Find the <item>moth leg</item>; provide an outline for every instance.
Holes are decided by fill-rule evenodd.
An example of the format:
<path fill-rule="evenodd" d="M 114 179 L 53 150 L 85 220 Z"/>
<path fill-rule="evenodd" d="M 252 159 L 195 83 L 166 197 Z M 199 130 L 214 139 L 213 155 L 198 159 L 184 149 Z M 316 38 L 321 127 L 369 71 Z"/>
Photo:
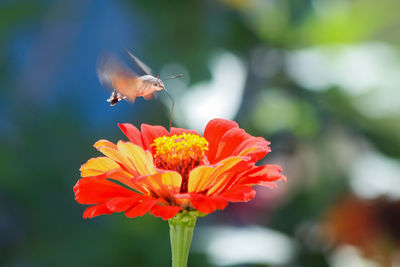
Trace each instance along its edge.
<path fill-rule="evenodd" d="M 113 91 L 109 99 L 107 99 L 107 102 L 110 102 L 110 106 L 114 106 L 116 104 L 120 101 L 125 99 L 127 97 L 122 95 L 119 92 Z"/>

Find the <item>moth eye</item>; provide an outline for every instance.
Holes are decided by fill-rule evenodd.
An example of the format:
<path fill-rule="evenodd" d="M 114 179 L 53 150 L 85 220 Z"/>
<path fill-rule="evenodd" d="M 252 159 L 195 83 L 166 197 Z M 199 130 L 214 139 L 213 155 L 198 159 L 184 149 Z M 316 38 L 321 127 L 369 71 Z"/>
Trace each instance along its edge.
<path fill-rule="evenodd" d="M 153 83 L 153 86 L 157 86 L 157 84 L 155 83 Z"/>

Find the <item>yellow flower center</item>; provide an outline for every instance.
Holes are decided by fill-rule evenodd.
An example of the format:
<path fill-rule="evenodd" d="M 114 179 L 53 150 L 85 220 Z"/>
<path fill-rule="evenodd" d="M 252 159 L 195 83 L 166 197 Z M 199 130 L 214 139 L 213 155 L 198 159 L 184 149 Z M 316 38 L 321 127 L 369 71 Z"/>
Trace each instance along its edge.
<path fill-rule="evenodd" d="M 206 139 L 196 134 L 182 133 L 181 135 L 165 136 L 156 138 L 151 146 L 155 148 L 154 158 L 154 162 L 157 167 L 162 169 L 178 171 L 183 178 L 181 188 L 181 193 L 187 192 L 187 184 L 190 170 L 201 164 L 203 164 L 207 162 L 205 155 L 205 151 L 208 150 L 208 143 Z"/>

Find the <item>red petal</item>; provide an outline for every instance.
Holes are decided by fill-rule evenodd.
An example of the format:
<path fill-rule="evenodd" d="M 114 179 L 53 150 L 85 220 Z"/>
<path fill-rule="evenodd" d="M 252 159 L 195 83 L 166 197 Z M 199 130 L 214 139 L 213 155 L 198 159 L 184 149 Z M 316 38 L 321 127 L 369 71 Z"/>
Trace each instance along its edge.
<path fill-rule="evenodd" d="M 219 161 L 230 156 L 231 156 L 235 155 L 233 153 L 240 144 L 250 138 L 252 138 L 252 136 L 245 132 L 243 129 L 239 128 L 233 128 L 235 129 L 231 129 L 224 134 L 221 139 L 215 156 L 215 161 Z"/>
<path fill-rule="evenodd" d="M 85 204 L 97 204 L 108 200 L 115 197 L 129 197 L 134 196 L 139 194 L 107 180 L 99 179 L 95 177 L 88 177 L 80 179 L 74 187 L 75 198 L 78 203 Z"/>
<path fill-rule="evenodd" d="M 232 202 L 245 202 L 249 201 L 254 198 L 256 194 L 255 190 L 252 187 L 248 186 L 240 185 L 232 188 L 226 191 L 220 195 L 222 197 Z"/>
<path fill-rule="evenodd" d="M 215 163 L 215 155 L 217 151 L 220 140 L 225 133 L 229 130 L 233 128 L 237 128 L 239 126 L 236 122 L 223 119 L 212 119 L 207 125 L 204 132 L 204 138 L 206 138 L 209 143 L 209 149 L 207 153 L 207 157 L 210 163 Z"/>
<path fill-rule="evenodd" d="M 179 135 L 183 133 L 186 133 L 193 134 L 201 136 L 197 131 L 193 130 L 191 130 L 179 128 L 172 127 L 170 130 L 170 134 L 171 136 L 174 135 Z"/>
<path fill-rule="evenodd" d="M 251 160 L 252 162 L 256 162 L 264 157 L 267 153 L 271 151 L 270 147 L 269 146 L 270 142 L 261 137 L 251 137 L 244 141 L 233 151 L 233 155 L 238 155 L 243 151 L 246 149 L 253 147 L 257 147 L 258 148 L 247 155 L 252 157 Z"/>
<path fill-rule="evenodd" d="M 174 217 L 181 209 L 181 207 L 177 206 L 165 206 L 155 205 L 149 213 L 157 217 L 161 217 L 163 220 L 167 220 Z"/>
<path fill-rule="evenodd" d="M 153 142 L 153 140 L 161 136 L 169 136 L 168 132 L 164 127 L 156 125 L 154 126 L 146 124 L 142 124 L 141 127 L 143 145 L 146 151 L 147 150 L 153 151 L 153 149 L 151 149 L 151 145 Z"/>
<path fill-rule="evenodd" d="M 209 197 L 202 195 L 198 194 L 196 195 L 192 195 L 191 198 L 192 203 L 195 208 L 199 211 L 207 214 L 213 212 L 217 209 L 221 210 L 225 208 L 228 204 L 228 200 L 217 197 Z"/>
<path fill-rule="evenodd" d="M 112 214 L 113 212 L 108 209 L 105 202 L 101 204 L 89 207 L 84 211 L 83 216 L 84 219 L 88 218 L 92 218 L 96 216 L 107 214 Z"/>
<path fill-rule="evenodd" d="M 155 205 L 157 201 L 156 199 L 148 198 L 149 199 L 144 199 L 144 200 L 133 207 L 126 211 L 125 210 L 125 214 L 126 216 L 131 218 L 144 215 Z"/>
<path fill-rule="evenodd" d="M 274 189 L 277 185 L 275 183 L 271 182 L 260 182 L 256 185 L 260 185 L 265 187 L 269 187 L 270 189 Z"/>
<path fill-rule="evenodd" d="M 281 174 L 282 169 L 281 167 L 277 165 L 269 164 L 270 165 L 259 166 L 254 168 L 249 172 L 245 174 L 246 178 L 245 177 L 241 183 L 250 184 L 257 184 L 266 186 L 270 186 L 270 184 L 265 183 L 275 181 L 281 179 L 285 180 L 286 178 L 285 176 Z"/>
<path fill-rule="evenodd" d="M 136 197 L 127 197 L 129 198 L 123 197 L 117 197 L 107 201 L 107 207 L 110 211 L 115 212 L 119 212 L 124 211 L 130 208 L 134 205 L 139 201 L 140 197 L 134 196 Z"/>
<path fill-rule="evenodd" d="M 119 127 L 122 131 L 128 138 L 130 142 L 140 146 L 143 147 L 143 144 L 141 134 L 139 130 L 133 125 L 128 123 L 124 123 L 124 124 L 119 123 L 118 125 Z"/>

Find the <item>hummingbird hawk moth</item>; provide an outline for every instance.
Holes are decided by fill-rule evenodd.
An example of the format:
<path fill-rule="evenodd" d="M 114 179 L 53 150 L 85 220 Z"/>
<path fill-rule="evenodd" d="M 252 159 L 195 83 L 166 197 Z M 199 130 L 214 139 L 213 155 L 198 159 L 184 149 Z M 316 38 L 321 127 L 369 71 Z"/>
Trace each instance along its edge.
<path fill-rule="evenodd" d="M 131 53 L 126 51 L 133 62 L 142 74 L 138 75 L 115 57 L 111 55 L 102 55 L 99 59 L 97 65 L 97 74 L 102 85 L 112 90 L 112 93 L 110 97 L 107 101 L 113 106 L 122 100 L 126 99 L 133 103 L 137 97 L 143 97 L 146 99 L 151 99 L 154 93 L 154 92 L 164 90 L 172 100 L 174 106 L 174 101 L 172 97 L 165 88 L 164 84 L 162 80 L 153 76 L 152 71 L 149 67 Z M 182 74 L 170 77 L 164 80 L 182 77 Z"/>

